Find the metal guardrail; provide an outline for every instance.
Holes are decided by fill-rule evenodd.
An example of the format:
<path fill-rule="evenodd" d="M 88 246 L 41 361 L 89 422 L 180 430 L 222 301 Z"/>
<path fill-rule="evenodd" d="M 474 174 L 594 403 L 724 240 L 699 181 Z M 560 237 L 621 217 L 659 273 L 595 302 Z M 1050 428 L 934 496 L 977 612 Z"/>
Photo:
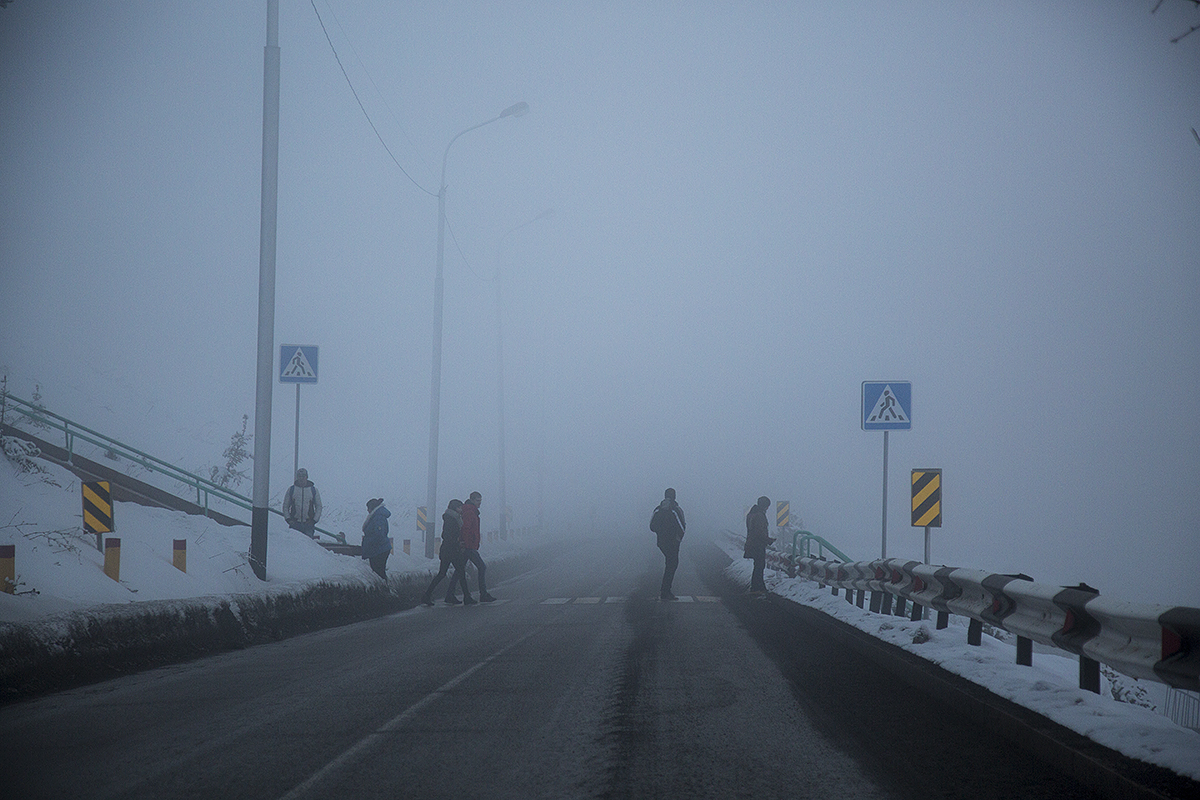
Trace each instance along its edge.
<path fill-rule="evenodd" d="M 1102 596 L 1089 586 L 1060 587 L 1036 583 L 1026 575 L 999 575 L 976 570 L 936 566 L 896 559 L 841 564 L 807 556 L 793 563 L 796 576 L 846 590 L 848 602 L 859 591 L 858 603 L 861 608 L 863 591 L 872 591 L 871 610 L 890 614 L 891 599 L 897 599 L 897 615 L 904 615 L 906 601 L 914 603 L 913 620 L 920 619 L 921 606 L 939 611 L 938 628 L 946 628 L 949 613 L 969 618 L 968 644 L 979 644 L 983 625 L 989 625 L 1017 635 L 1017 663 L 1032 664 L 1032 641 L 1079 656 L 1081 688 L 1099 692 L 1099 663 L 1132 677 L 1152 680 L 1183 690 L 1200 691 L 1200 609 L 1127 602 Z M 876 592 L 884 595 L 884 603 L 877 603 Z"/>
<path fill-rule="evenodd" d="M 28 401 L 19 398 L 6 391 L 2 393 L 5 410 L 10 410 L 46 427 L 61 431 L 64 435 L 68 461 L 72 461 L 76 440 L 86 442 L 105 449 L 108 454 L 117 456 L 146 469 L 166 476 L 196 491 L 196 504 L 206 511 L 210 511 L 210 498 L 216 498 L 246 510 L 253 510 L 253 501 L 247 497 L 200 476 L 157 458 Z M 345 537 L 317 527 L 316 532 L 323 534 L 340 543 L 345 544 Z M 270 507 L 268 511 L 282 517 L 283 511 Z"/>

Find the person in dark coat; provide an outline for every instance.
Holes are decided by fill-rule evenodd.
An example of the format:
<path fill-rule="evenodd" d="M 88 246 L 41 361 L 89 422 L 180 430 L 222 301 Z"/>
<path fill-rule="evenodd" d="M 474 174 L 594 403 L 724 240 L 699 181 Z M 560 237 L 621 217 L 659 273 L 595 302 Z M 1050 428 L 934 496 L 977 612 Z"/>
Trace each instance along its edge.
<path fill-rule="evenodd" d="M 767 546 L 775 540 L 769 537 L 769 528 L 766 513 L 771 501 L 765 496 L 761 496 L 746 516 L 746 527 L 747 531 L 744 558 L 753 559 L 753 571 L 749 590 L 751 594 L 762 595 L 766 593 L 764 573 Z"/>
<path fill-rule="evenodd" d="M 466 561 L 461 542 L 462 526 L 461 510 L 464 504 L 456 499 L 452 499 L 443 515 L 442 543 L 439 550 L 440 566 L 439 571 L 432 580 L 422 598 L 422 603 L 427 606 L 434 605 L 432 596 L 436 587 L 452 566 L 455 571 L 450 582 L 451 591 L 448 595 L 446 602 L 453 605 L 463 603 L 470 605 L 477 603 L 469 594 L 466 583 L 465 570 Z M 453 594 L 453 587 L 456 582 L 462 582 L 464 601 L 459 601 Z"/>
<path fill-rule="evenodd" d="M 363 537 L 361 557 L 369 562 L 373 571 L 386 581 L 386 562 L 393 548 L 392 539 L 388 536 L 390 511 L 384 506 L 382 498 L 367 500 L 368 515 L 362 526 Z"/>
<path fill-rule="evenodd" d="M 486 565 L 479 553 L 481 542 L 479 511 L 482 499 L 480 492 L 475 491 L 470 494 L 468 501 L 462 505 L 462 543 L 465 561 L 474 564 L 477 570 L 478 579 L 479 597 L 482 602 L 493 602 L 497 599 L 486 590 Z M 453 596 L 454 582 L 452 579 L 448 592 L 447 601 Z M 465 587 L 465 574 L 463 581 Z"/>
<path fill-rule="evenodd" d="M 676 491 L 672 488 L 667 488 L 664 494 L 664 500 L 656 507 L 651 519 L 650 527 L 657 537 L 657 546 L 664 555 L 665 561 L 664 572 L 660 589 L 660 600 L 678 600 L 672 593 L 673 579 L 678 566 L 680 544 L 685 534 L 686 526 L 683 510 L 676 501 Z"/>

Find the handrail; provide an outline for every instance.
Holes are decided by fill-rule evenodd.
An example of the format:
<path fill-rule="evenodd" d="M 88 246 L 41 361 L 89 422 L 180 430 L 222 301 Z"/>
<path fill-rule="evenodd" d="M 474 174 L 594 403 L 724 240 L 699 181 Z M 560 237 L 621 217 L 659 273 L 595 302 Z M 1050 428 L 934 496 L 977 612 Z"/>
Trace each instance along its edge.
<path fill-rule="evenodd" d="M 850 562 L 851 559 L 822 537 L 805 530 L 800 530 L 793 534 L 791 550 L 791 559 L 794 564 L 798 556 L 798 540 L 802 548 L 803 554 L 798 557 L 810 557 L 812 543 L 817 542 L 819 554 L 823 556 L 825 550 L 828 550 L 843 562 Z"/>
<path fill-rule="evenodd" d="M 152 471 L 166 476 L 196 490 L 196 504 L 208 512 L 210 497 L 215 497 L 247 510 L 252 510 L 253 503 L 251 499 L 232 490 L 222 487 L 210 480 L 190 472 L 75 422 L 63 416 L 3 391 L 4 405 L 34 421 L 63 432 L 68 461 L 73 460 L 75 439 L 101 447 L 118 456 Z M 345 535 L 330 532 L 320 528 L 314 530 L 345 544 Z M 283 517 L 283 511 L 268 507 L 269 511 Z"/>

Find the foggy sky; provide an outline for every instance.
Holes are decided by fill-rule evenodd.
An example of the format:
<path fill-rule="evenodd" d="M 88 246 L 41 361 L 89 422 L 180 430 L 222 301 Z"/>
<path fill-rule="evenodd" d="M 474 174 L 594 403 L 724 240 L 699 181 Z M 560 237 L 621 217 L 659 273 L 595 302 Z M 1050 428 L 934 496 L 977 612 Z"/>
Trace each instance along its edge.
<path fill-rule="evenodd" d="M 282 0 L 279 207 L 275 342 L 320 346 L 320 382 L 302 388 L 300 457 L 330 505 L 356 506 L 382 495 L 393 508 L 425 504 L 439 169 L 444 148 L 457 133 L 525 100 L 532 112 L 464 134 L 449 151 L 439 503 L 481 490 L 485 528 L 497 526 L 497 269 L 503 274 L 508 497 L 517 527 L 536 520 L 540 451 L 548 522 L 652 542 L 646 523 L 665 486 L 675 487 L 694 531 L 734 528 L 759 494 L 791 501 L 793 514 L 856 559 L 880 555 L 883 435 L 860 430 L 859 388 L 865 379 L 913 382 L 913 430 L 890 434 L 888 556 L 921 559 L 923 532 L 907 525 L 910 469 L 944 469 L 944 527 L 933 532 L 933 561 L 1069 584 L 1083 581 L 1125 599 L 1200 605 L 1200 412 L 1200 239 L 1194 219 L 1200 193 L 1199 39 L 1168 42 L 1197 20 L 1187 3 L 1041 3 L 404 3 L 316 0 L 315 7 L 370 119 L 360 109 L 310 2 Z M 14 394 L 27 398 L 38 383 L 48 406 L 141 449 L 193 468 L 215 463 L 245 413 L 254 418 L 265 3 L 62 3 L 18 0 L 0 11 L 0 365 Z M 271 469 L 274 496 L 290 483 L 295 388 L 274 384 Z"/>

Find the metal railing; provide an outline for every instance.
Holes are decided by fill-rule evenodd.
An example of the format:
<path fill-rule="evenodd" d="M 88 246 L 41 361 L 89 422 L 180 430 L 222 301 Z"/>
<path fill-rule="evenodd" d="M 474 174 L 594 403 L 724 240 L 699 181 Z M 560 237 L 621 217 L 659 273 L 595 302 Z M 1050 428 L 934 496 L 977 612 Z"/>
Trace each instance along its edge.
<path fill-rule="evenodd" d="M 1031 665 L 1033 641 L 1076 655 L 1080 663 L 1080 688 L 1100 692 L 1099 664 L 1103 663 L 1129 676 L 1148 679 L 1189 691 L 1200 691 L 1200 609 L 1127 602 L 1099 595 L 1098 591 L 1085 585 L 1064 587 L 1035 583 L 1027 575 L 1006 575 L 892 559 L 838 564 L 809 556 L 794 563 L 796 576 L 846 591 L 848 603 L 856 591 L 860 608 L 866 591 L 872 592 L 871 611 L 891 614 L 892 600 L 896 600 L 896 616 L 904 616 L 907 601 L 913 604 L 912 620 L 918 620 L 923 607 L 938 611 L 937 628 L 946 628 L 950 613 L 969 618 L 968 645 L 978 645 L 985 624 L 1017 636 L 1017 664 Z"/>
<path fill-rule="evenodd" d="M 844 563 L 852 560 L 822 537 L 805 530 L 800 530 L 793 533 L 791 548 L 791 563 L 795 563 L 798 558 L 812 557 L 812 545 L 816 544 L 818 548 L 818 557 L 823 558 L 826 549 Z"/>
<path fill-rule="evenodd" d="M 74 459 L 76 441 L 85 442 L 105 449 L 107 456 L 122 459 L 153 472 L 163 475 L 194 490 L 196 494 L 196 504 L 206 512 L 210 511 L 210 499 L 216 498 L 246 510 L 253 510 L 253 500 L 212 481 L 157 458 L 35 404 L 3 391 L 1 400 L 6 410 L 21 414 L 40 426 L 63 432 L 68 463 Z M 317 528 L 314 530 L 344 544 L 345 536 Z M 283 511 L 269 507 L 270 512 L 283 517 Z"/>

